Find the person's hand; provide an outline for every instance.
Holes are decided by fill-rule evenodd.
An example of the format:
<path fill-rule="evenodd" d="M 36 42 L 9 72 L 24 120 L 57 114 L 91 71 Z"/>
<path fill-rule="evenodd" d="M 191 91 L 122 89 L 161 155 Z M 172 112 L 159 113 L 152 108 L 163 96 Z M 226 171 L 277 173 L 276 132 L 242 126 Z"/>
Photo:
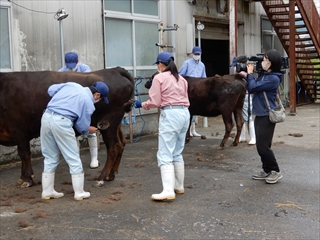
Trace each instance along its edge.
<path fill-rule="evenodd" d="M 93 126 L 90 126 L 89 129 L 89 134 L 92 134 L 97 132 L 98 130 L 99 129 Z"/>
<path fill-rule="evenodd" d="M 142 106 L 142 102 L 137 100 L 135 100 L 134 105 L 134 107 L 139 108 L 143 107 Z"/>
<path fill-rule="evenodd" d="M 244 71 L 240 71 L 242 72 L 240 72 L 238 73 L 242 75 L 246 78 L 248 73 Z"/>
<path fill-rule="evenodd" d="M 247 62 L 247 72 L 248 74 L 252 74 L 254 71 L 254 64 L 249 62 L 248 64 Z"/>

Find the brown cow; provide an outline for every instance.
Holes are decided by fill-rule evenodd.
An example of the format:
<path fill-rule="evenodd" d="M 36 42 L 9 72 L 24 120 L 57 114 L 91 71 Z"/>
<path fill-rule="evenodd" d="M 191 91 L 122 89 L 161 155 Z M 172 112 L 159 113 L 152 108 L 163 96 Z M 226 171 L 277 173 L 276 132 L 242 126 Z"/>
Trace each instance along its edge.
<path fill-rule="evenodd" d="M 234 124 L 233 125 L 232 115 L 233 113 L 236 124 L 237 133 L 232 146 L 237 146 L 239 142 L 242 126 L 244 122 L 242 115 L 242 110 L 245 97 L 246 87 L 246 83 L 243 75 L 239 74 L 234 75 L 227 75 L 221 76 L 217 75 L 209 78 L 200 78 L 184 77 L 188 82 L 188 93 L 190 104 L 189 110 L 190 114 L 190 124 L 193 115 L 198 115 L 206 117 L 214 117 L 221 114 L 225 125 L 225 134 L 218 148 L 223 149 L 229 137 Z M 190 138 L 190 131 L 188 131 L 186 137 L 188 142 Z"/>
<path fill-rule="evenodd" d="M 118 170 L 123 151 L 126 143 L 121 126 L 121 121 L 125 112 L 130 112 L 134 96 L 134 81 L 129 72 L 122 68 L 118 67 L 117 68 L 105 69 L 88 73 L 62 72 L 45 71 L 39 72 L 24 72 L 0 73 L 0 144 L 6 146 L 18 146 L 18 154 L 22 161 L 21 176 L 19 182 L 23 188 L 33 185 L 34 174 L 31 163 L 30 140 L 40 136 L 40 127 L 42 114 L 50 98 L 47 92 L 49 86 L 56 83 L 69 82 L 76 82 L 84 86 L 88 86 L 97 81 L 102 81 L 106 83 L 110 90 L 108 98 L 110 104 L 105 104 L 102 100 L 95 105 L 96 109 L 91 118 L 91 125 L 96 126 L 105 126 L 110 125 L 106 129 L 100 131 L 107 150 L 107 160 L 103 169 L 98 179 L 97 185 L 103 185 L 105 180 L 113 180 Z"/>
<path fill-rule="evenodd" d="M 188 93 L 190 104 L 189 110 L 190 114 L 190 123 L 191 125 L 192 115 L 198 115 L 206 117 L 215 117 L 221 114 L 225 125 L 225 134 L 218 148 L 223 149 L 230 135 L 233 126 L 232 113 L 234 116 L 237 128 L 237 133 L 233 143 L 234 147 L 238 145 L 241 131 L 244 121 L 242 115 L 242 110 L 246 92 L 245 87 L 246 83 L 242 74 L 235 74 L 233 75 L 227 75 L 221 76 L 217 75 L 213 77 L 203 78 L 184 77 L 188 82 Z M 151 88 L 152 78 L 144 84 L 146 88 Z M 190 125 L 186 136 L 186 142 L 190 141 Z"/>

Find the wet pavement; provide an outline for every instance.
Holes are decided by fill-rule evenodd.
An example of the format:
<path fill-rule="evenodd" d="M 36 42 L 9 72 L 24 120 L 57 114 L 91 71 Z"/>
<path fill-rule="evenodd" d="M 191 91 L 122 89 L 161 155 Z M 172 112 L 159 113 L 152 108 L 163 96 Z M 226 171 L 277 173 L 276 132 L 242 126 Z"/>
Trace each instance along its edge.
<path fill-rule="evenodd" d="M 209 127 L 201 128 L 201 117 L 196 128 L 197 132 L 205 135 L 206 139 L 194 138 L 186 145 L 183 153 L 186 171 L 185 184 L 185 194 L 176 196 L 175 201 L 157 202 L 151 201 L 151 195 L 162 191 L 160 172 L 156 162 L 157 135 L 143 136 L 137 143 L 127 143 L 123 155 L 119 170 L 114 181 L 105 183 L 105 187 L 93 187 L 102 167 L 93 170 L 89 168 L 90 160 L 89 150 L 83 150 L 81 154 L 85 171 L 85 190 L 91 191 L 91 198 L 81 201 L 74 201 L 70 175 L 65 161 L 61 160 L 56 173 L 55 189 L 66 193 L 62 199 L 41 200 L 41 174 L 44 162 L 41 158 L 33 160 L 36 185 L 30 188 L 20 188 L 16 183 L 20 175 L 20 162 L 0 166 L 0 239 L 158 239 L 319 239 L 320 222 L 319 151 L 319 126 L 320 104 L 313 104 L 298 107 L 296 116 L 288 116 L 284 123 L 277 124 L 272 146 L 284 178 L 277 184 L 267 184 L 263 181 L 252 180 L 250 175 L 261 170 L 261 164 L 255 147 L 242 143 L 235 147 L 229 146 L 234 139 L 230 138 L 225 150 L 217 150 L 224 133 L 224 126 L 220 117 L 208 119 Z M 106 158 L 105 149 L 103 145 L 99 151 L 99 159 L 103 165 Z"/>

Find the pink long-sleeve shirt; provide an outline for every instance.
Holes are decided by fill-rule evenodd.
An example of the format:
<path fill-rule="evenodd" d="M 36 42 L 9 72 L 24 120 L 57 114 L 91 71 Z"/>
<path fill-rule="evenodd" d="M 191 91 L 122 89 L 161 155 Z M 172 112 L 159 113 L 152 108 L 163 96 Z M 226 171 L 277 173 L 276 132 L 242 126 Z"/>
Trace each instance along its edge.
<path fill-rule="evenodd" d="M 173 105 L 184 106 L 189 107 L 190 103 L 188 97 L 188 83 L 183 77 L 179 75 L 179 81 L 172 75 L 170 71 L 166 71 L 155 76 L 152 82 L 152 86 L 149 90 L 149 100 L 142 103 L 142 107 L 147 110 L 154 108 L 163 107 Z"/>

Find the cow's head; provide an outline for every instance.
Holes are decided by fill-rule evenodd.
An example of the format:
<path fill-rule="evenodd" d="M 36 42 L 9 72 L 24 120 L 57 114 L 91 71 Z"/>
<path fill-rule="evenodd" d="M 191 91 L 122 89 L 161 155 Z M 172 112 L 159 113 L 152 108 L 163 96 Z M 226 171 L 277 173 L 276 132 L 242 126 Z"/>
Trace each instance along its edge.
<path fill-rule="evenodd" d="M 158 70 L 157 72 L 155 72 L 145 84 L 144 86 L 148 89 L 150 89 L 152 84 L 153 79 L 155 75 L 159 74 Z"/>

